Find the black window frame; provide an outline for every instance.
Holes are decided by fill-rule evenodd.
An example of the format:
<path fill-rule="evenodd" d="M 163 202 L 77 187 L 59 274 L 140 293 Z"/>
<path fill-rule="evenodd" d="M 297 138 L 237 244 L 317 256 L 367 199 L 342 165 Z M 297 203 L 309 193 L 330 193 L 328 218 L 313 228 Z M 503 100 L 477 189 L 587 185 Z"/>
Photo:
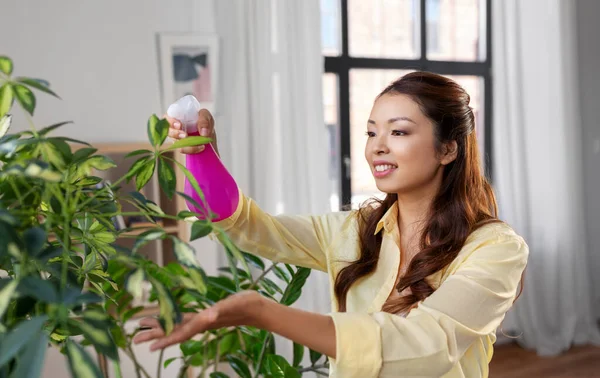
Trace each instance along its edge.
<path fill-rule="evenodd" d="M 484 146 L 485 156 L 483 157 L 486 175 L 491 181 L 492 177 L 492 117 L 493 113 L 492 100 L 492 59 L 491 0 L 485 0 L 485 33 L 486 53 L 485 60 L 472 62 L 458 61 L 427 60 L 427 29 L 426 0 L 419 0 L 420 10 L 420 59 L 397 59 L 354 57 L 349 55 L 348 20 L 348 0 L 340 0 L 341 32 L 341 51 L 339 56 L 324 56 L 324 73 L 335 73 L 338 78 L 339 144 L 340 184 L 340 205 L 346 205 L 351 203 L 351 171 L 349 162 L 351 158 L 350 143 L 350 101 L 349 74 L 351 69 L 359 68 L 366 69 L 404 69 L 429 71 L 444 75 L 463 75 L 478 76 L 482 78 L 484 82 L 483 104 L 484 116 Z"/>

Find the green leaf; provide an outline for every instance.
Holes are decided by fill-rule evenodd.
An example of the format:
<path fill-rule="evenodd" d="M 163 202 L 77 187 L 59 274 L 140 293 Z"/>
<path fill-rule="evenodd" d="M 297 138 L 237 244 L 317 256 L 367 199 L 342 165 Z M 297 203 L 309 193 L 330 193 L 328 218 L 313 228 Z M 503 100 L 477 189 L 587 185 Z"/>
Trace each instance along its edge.
<path fill-rule="evenodd" d="M 24 175 L 30 177 L 44 179 L 42 180 L 53 182 L 58 182 L 62 180 L 62 174 L 51 169 L 51 167 L 44 163 L 35 161 L 37 162 L 32 162 L 27 166 L 23 172 Z"/>
<path fill-rule="evenodd" d="M 4 116 L 11 108 L 14 100 L 12 88 L 11 84 L 5 83 L 0 89 L 0 117 Z"/>
<path fill-rule="evenodd" d="M 187 362 L 190 366 L 194 366 L 196 367 L 201 366 L 205 363 L 204 362 L 203 354 L 199 353 L 192 355 L 188 360 L 187 358 Z"/>
<path fill-rule="evenodd" d="M 12 375 L 14 377 L 40 377 L 45 357 L 46 350 L 48 349 L 48 335 L 44 332 L 40 332 L 33 338 L 29 342 L 19 357 L 16 369 Z"/>
<path fill-rule="evenodd" d="M 35 96 L 31 90 L 23 85 L 15 84 L 13 87 L 13 91 L 17 100 L 26 111 L 31 115 L 33 115 L 35 108 L 36 104 L 36 100 Z"/>
<path fill-rule="evenodd" d="M 311 349 L 309 349 L 310 360 L 312 365 L 315 365 L 318 361 L 323 355 L 322 354 Z"/>
<path fill-rule="evenodd" d="M 159 158 L 158 163 L 158 178 L 160 186 L 165 193 L 167 195 L 168 199 L 172 199 L 176 189 L 176 179 L 175 172 L 171 164 L 170 164 L 162 158 Z"/>
<path fill-rule="evenodd" d="M 228 378 L 230 377 L 226 374 L 221 372 L 214 372 L 210 374 L 209 378 Z"/>
<path fill-rule="evenodd" d="M 102 299 L 99 295 L 92 292 L 87 292 L 81 294 L 76 297 L 72 303 L 73 306 L 76 306 L 84 304 L 98 303 L 102 301 Z M 68 304 L 69 303 L 65 301 L 65 303 L 67 303 Z"/>
<path fill-rule="evenodd" d="M 301 374 L 297 370 L 292 367 L 284 357 L 277 355 L 269 355 L 267 358 L 267 365 L 266 363 L 267 370 L 273 378 L 292 378 L 301 377 Z"/>
<path fill-rule="evenodd" d="M 47 303 L 57 303 L 59 299 L 58 293 L 52 281 L 48 280 L 44 280 L 39 277 L 30 276 L 21 280 L 18 286 L 18 290 L 21 295 L 25 296 L 29 296 L 34 298 L 42 302 Z"/>
<path fill-rule="evenodd" d="M 14 328 L 2 339 L 2 343 L 0 345 L 0 366 L 4 366 L 9 361 L 37 334 L 39 333 L 43 325 L 49 317 L 47 315 L 33 317 L 29 320 L 22 321 Z"/>
<path fill-rule="evenodd" d="M 191 279 L 194 284 L 194 289 L 204 295 L 207 293 L 207 287 L 205 282 L 205 278 L 200 269 L 201 268 L 193 267 L 188 267 L 188 271 Z"/>
<path fill-rule="evenodd" d="M 248 263 L 263 271 L 265 270 L 265 266 L 264 263 L 261 258 L 245 252 L 241 252 L 244 258 L 247 262 Z"/>
<path fill-rule="evenodd" d="M 156 160 L 153 159 L 143 166 L 137 174 L 136 179 L 136 190 L 140 190 L 149 182 L 152 177 L 154 173 L 156 164 Z"/>
<path fill-rule="evenodd" d="M 7 308 L 10 303 L 11 299 L 17 288 L 18 282 L 17 280 L 12 280 L 4 286 L 0 292 L 0 318 L 3 316 Z"/>
<path fill-rule="evenodd" d="M 12 115 L 8 114 L 6 114 L 0 118 L 0 138 L 4 136 L 8 131 L 10 127 L 12 119 Z"/>
<path fill-rule="evenodd" d="M 289 274 L 278 266 L 274 266 L 273 270 L 276 276 L 281 280 L 289 284 L 291 279 Z"/>
<path fill-rule="evenodd" d="M 48 138 L 47 141 L 51 143 L 51 144 L 61 155 L 63 160 L 67 163 L 71 161 L 73 154 L 71 150 L 71 146 L 61 138 Z"/>
<path fill-rule="evenodd" d="M 173 243 L 174 251 L 178 261 L 183 265 L 190 267 L 195 267 L 199 268 L 200 266 L 196 258 L 195 251 L 190 245 L 186 243 L 175 237 L 171 237 Z"/>
<path fill-rule="evenodd" d="M 197 201 L 190 196 L 182 192 L 177 191 L 177 194 L 184 198 L 184 199 L 195 207 L 199 209 L 203 208 L 203 206 Z M 180 212 L 180 214 L 184 213 L 186 216 L 186 218 L 197 218 L 197 213 L 192 212 L 187 210 L 185 211 Z M 192 186 L 196 185 L 197 187 L 198 183 L 194 181 L 194 183 L 192 183 Z M 187 177 L 187 175 L 184 170 L 184 173 L 188 179 L 189 181 L 189 177 Z M 192 176 L 190 172 L 190 177 L 191 175 L 193 179 L 193 174 Z"/>
<path fill-rule="evenodd" d="M 293 304 L 300 296 L 304 285 L 311 272 L 312 271 L 308 268 L 299 267 L 296 272 L 292 278 L 291 283 L 287 287 L 279 303 L 289 306 Z"/>
<path fill-rule="evenodd" d="M 223 231 L 219 230 L 217 237 L 218 239 L 223 245 L 242 265 L 247 272 L 250 273 L 250 270 L 247 262 L 242 253 L 226 234 Z"/>
<path fill-rule="evenodd" d="M 166 333 L 170 334 L 174 327 L 175 322 L 181 322 L 181 314 L 177 307 L 170 291 L 159 281 L 153 277 L 149 277 L 149 280 L 154 288 L 156 290 L 159 302 L 160 320 L 164 323 L 163 327 Z"/>
<path fill-rule="evenodd" d="M 114 340 L 117 347 L 122 349 L 126 349 L 128 344 L 127 339 L 122 329 L 117 325 L 116 325 L 112 327 L 110 331 L 113 339 Z"/>
<path fill-rule="evenodd" d="M 98 327 L 110 324 L 111 318 L 108 314 L 99 310 L 95 309 L 91 309 L 84 312 L 84 320 L 89 323 Z"/>
<path fill-rule="evenodd" d="M 97 155 L 89 158 L 86 162 L 90 167 L 103 171 L 117 166 L 114 161 L 110 158 L 106 156 L 102 155 Z"/>
<path fill-rule="evenodd" d="M 126 322 L 136 315 L 136 314 L 145 309 L 145 307 L 143 306 L 139 306 L 135 307 L 126 311 L 123 315 L 122 320 L 124 322 Z"/>
<path fill-rule="evenodd" d="M 98 367 L 94 362 L 90 355 L 78 344 L 71 340 L 67 340 L 66 345 L 66 351 L 72 378 L 103 378 L 102 374 Z"/>
<path fill-rule="evenodd" d="M 261 280 L 261 283 L 266 290 L 270 292 L 270 294 L 274 295 L 276 291 L 277 292 L 283 295 L 284 291 L 275 283 L 267 277 L 263 277 Z"/>
<path fill-rule="evenodd" d="M 62 122 L 48 126 L 45 127 L 39 130 L 38 133 L 40 136 L 44 136 L 51 132 L 52 131 L 67 124 L 74 123 L 71 121 L 65 121 L 67 122 Z"/>
<path fill-rule="evenodd" d="M 151 154 L 152 152 L 152 151 L 145 149 L 140 149 L 131 152 L 125 155 L 125 158 L 127 158 L 144 154 Z"/>
<path fill-rule="evenodd" d="M 126 288 L 129 293 L 136 299 L 142 298 L 143 290 L 142 284 L 144 280 L 144 271 L 141 269 L 136 269 L 127 279 L 126 284 Z"/>
<path fill-rule="evenodd" d="M 76 185 L 83 187 L 90 186 L 95 186 L 103 181 L 103 179 L 99 177 L 93 176 L 85 176 L 78 180 L 72 184 Z"/>
<path fill-rule="evenodd" d="M 5 56 L 0 56 L 0 71 L 9 76 L 12 74 L 13 68 L 13 63 L 11 59 L 9 57 Z"/>
<path fill-rule="evenodd" d="M 164 361 L 163 368 L 165 369 L 174 361 L 178 359 L 178 357 L 172 357 L 174 358 L 170 358 Z"/>
<path fill-rule="evenodd" d="M 184 356 L 189 356 L 200 352 L 203 351 L 204 345 L 204 343 L 200 341 L 194 340 L 188 340 L 180 344 L 180 348 Z"/>
<path fill-rule="evenodd" d="M 234 281 L 227 277 L 222 276 L 214 277 L 210 276 L 207 280 L 209 284 L 210 289 L 216 288 L 224 291 L 230 294 L 236 294 L 236 286 Z"/>
<path fill-rule="evenodd" d="M 228 356 L 228 358 L 227 359 L 230 365 L 233 369 L 240 377 L 245 378 L 252 378 L 248 365 L 244 361 L 237 357 L 233 356 Z"/>
<path fill-rule="evenodd" d="M 183 139 L 180 139 L 176 141 L 166 149 L 162 150 L 164 152 L 186 147 L 209 144 L 213 140 L 210 138 L 199 136 L 190 136 L 192 137 L 187 137 Z"/>
<path fill-rule="evenodd" d="M 182 210 L 177 214 L 177 218 L 183 220 L 189 218 L 195 218 L 196 216 L 196 214 L 188 210 Z"/>
<path fill-rule="evenodd" d="M 29 255 L 34 257 L 38 255 L 42 250 L 46 242 L 47 238 L 47 234 L 42 228 L 38 227 L 34 227 L 26 230 L 23 234 L 24 243 L 26 248 Z"/>
<path fill-rule="evenodd" d="M 305 347 L 302 345 L 294 342 L 293 345 L 293 367 L 297 367 L 301 364 L 304 357 Z"/>
<path fill-rule="evenodd" d="M 126 174 L 126 176 L 128 180 L 136 175 L 145 165 L 145 164 L 153 158 L 152 156 L 144 156 L 135 161 L 131 166 Z"/>
<path fill-rule="evenodd" d="M 190 241 L 196 240 L 197 239 L 202 238 L 208 235 L 212 232 L 212 223 L 208 221 L 204 220 L 198 220 L 193 223 L 191 228 L 191 232 Z"/>
<path fill-rule="evenodd" d="M 84 160 L 88 158 L 92 155 L 97 152 L 97 148 L 86 147 L 85 148 L 77 149 L 73 154 L 72 163 L 77 163 Z"/>
<path fill-rule="evenodd" d="M 49 88 L 45 81 L 39 79 L 27 78 L 23 77 L 19 77 L 15 79 L 18 82 L 26 85 L 30 87 L 34 88 L 51 95 L 57 98 L 61 98 L 58 95 L 51 90 Z"/>
<path fill-rule="evenodd" d="M 229 333 L 222 337 L 219 343 L 219 352 L 221 356 L 226 355 L 230 353 L 234 353 L 240 346 L 238 333 Z"/>
<path fill-rule="evenodd" d="M 69 142 L 85 145 L 90 146 L 92 146 L 87 142 L 76 139 L 68 137 L 55 137 L 55 138 L 63 140 Z"/>
<path fill-rule="evenodd" d="M 87 340 L 96 348 L 98 352 L 103 354 L 115 361 L 118 360 L 118 354 L 116 346 L 109 331 L 109 328 L 103 327 L 99 327 L 94 323 L 89 323 L 85 320 L 79 323 L 78 326 Z"/>
<path fill-rule="evenodd" d="M 168 134 L 169 125 L 168 121 L 164 119 L 161 120 L 154 114 L 149 118 L 147 128 L 149 140 L 153 146 L 157 147 L 163 144 Z"/>

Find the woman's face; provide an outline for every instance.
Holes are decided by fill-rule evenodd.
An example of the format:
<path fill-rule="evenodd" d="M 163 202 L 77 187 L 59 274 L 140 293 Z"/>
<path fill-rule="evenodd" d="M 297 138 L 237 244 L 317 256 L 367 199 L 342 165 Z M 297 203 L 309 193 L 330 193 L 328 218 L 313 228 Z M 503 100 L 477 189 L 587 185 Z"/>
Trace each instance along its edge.
<path fill-rule="evenodd" d="M 368 138 L 365 149 L 365 156 L 376 182 L 377 187 L 381 192 L 402 194 L 407 193 L 440 183 L 442 178 L 442 165 L 449 163 L 436 151 L 436 141 L 433 122 L 423 114 L 418 104 L 408 96 L 400 94 L 385 94 L 376 100 L 372 109 L 367 126 L 367 132 Z"/>

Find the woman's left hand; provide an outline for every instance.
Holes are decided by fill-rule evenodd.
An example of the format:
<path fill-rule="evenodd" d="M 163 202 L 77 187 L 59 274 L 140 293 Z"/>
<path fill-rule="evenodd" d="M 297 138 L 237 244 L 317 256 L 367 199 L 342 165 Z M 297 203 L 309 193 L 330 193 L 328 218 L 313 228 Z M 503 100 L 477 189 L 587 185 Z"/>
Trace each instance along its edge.
<path fill-rule="evenodd" d="M 158 320 L 154 318 L 145 318 L 140 321 L 140 326 L 151 328 L 149 330 L 141 332 L 135 336 L 133 341 L 137 344 L 152 341 L 154 341 L 149 350 L 153 351 L 163 349 L 172 345 L 180 343 L 192 338 L 197 334 L 210 330 L 226 327 L 245 325 L 252 326 L 257 326 L 257 321 L 261 318 L 260 313 L 263 304 L 266 299 L 258 293 L 254 291 L 245 291 L 233 295 L 217 303 L 211 308 L 195 313 L 186 313 L 183 318 L 183 321 L 175 326 L 173 331 L 168 335 L 165 334 Z"/>

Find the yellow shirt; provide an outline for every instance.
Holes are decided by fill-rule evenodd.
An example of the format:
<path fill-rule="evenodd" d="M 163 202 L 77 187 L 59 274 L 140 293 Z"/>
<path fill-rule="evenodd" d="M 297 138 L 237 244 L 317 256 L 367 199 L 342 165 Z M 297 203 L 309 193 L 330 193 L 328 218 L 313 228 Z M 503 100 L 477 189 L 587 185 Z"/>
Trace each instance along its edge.
<path fill-rule="evenodd" d="M 513 302 L 528 255 L 528 248 L 523 239 L 504 223 L 489 224 L 472 233 L 454 261 L 444 269 L 428 278 L 428 282 L 437 290 L 404 317 L 382 312 L 381 308 L 394 287 L 400 262 L 398 243 L 397 204 L 392 207 L 379 222 L 376 232 L 383 232 L 380 258 L 375 272 L 355 283 L 347 293 L 347 312 L 337 312 L 337 303 L 333 291 L 334 278 L 342 268 L 360 256 L 356 211 L 334 213 L 318 216 L 267 215 L 254 202 L 240 193 L 240 201 L 234 215 L 218 223 L 240 249 L 274 261 L 312 268 L 327 272 L 330 280 L 330 293 L 333 305 L 331 316 L 335 323 L 337 358 L 331 360 L 330 377 L 344 378 L 399 377 L 422 377 L 469 378 L 488 377 L 496 330 Z"/>

